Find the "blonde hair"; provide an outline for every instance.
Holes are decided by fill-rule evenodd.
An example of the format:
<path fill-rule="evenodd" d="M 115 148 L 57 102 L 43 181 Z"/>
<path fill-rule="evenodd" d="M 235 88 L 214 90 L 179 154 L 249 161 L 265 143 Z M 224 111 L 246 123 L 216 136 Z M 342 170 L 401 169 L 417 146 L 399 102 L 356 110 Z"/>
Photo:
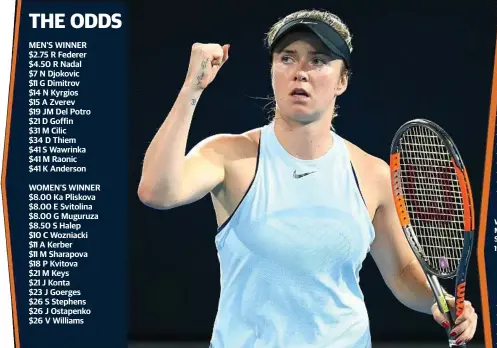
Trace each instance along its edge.
<path fill-rule="evenodd" d="M 265 38 L 265 41 L 267 48 L 271 47 L 275 37 L 280 28 L 290 21 L 296 19 L 305 18 L 318 20 L 327 24 L 335 30 L 343 39 L 346 43 L 351 53 L 353 52 L 352 35 L 347 25 L 336 15 L 328 11 L 312 9 L 313 10 L 302 10 L 294 12 L 277 21 L 276 23 L 272 25 Z M 350 69 L 345 68 L 347 67 L 343 63 L 342 74 L 345 74 L 349 79 L 351 75 Z M 334 114 L 332 120 L 338 116 L 337 110 L 339 105 L 336 105 Z M 334 130 L 333 126 L 330 127 Z"/>

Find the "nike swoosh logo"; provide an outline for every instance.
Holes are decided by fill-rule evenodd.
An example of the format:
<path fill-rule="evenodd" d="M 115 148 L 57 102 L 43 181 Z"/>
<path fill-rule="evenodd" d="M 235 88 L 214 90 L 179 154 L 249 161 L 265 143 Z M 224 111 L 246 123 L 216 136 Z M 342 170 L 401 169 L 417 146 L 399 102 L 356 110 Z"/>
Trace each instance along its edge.
<path fill-rule="evenodd" d="M 316 171 L 309 172 L 300 174 L 297 174 L 296 170 L 294 170 L 293 175 L 294 178 L 297 179 L 301 178 L 316 172 Z"/>

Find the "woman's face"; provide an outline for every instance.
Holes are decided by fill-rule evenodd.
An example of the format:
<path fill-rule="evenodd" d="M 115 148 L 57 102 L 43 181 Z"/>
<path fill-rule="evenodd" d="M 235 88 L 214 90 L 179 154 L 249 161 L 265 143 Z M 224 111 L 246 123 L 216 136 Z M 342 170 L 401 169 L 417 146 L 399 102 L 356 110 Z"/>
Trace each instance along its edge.
<path fill-rule="evenodd" d="M 343 61 L 336 59 L 332 60 L 331 54 L 318 38 L 310 33 L 300 32 L 302 33 L 292 33 L 285 37 L 279 47 L 273 55 L 272 76 L 272 83 L 278 111 L 280 116 L 301 122 L 308 123 L 327 115 L 333 115 L 336 97 L 344 92 L 347 86 L 347 79 L 342 73 Z"/>

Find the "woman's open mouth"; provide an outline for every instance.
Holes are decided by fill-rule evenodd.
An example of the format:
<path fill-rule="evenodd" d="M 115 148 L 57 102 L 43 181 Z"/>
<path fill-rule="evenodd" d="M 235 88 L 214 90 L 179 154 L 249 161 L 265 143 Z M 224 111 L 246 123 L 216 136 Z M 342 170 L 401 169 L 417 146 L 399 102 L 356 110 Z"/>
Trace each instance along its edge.
<path fill-rule="evenodd" d="M 291 91 L 290 95 L 294 100 L 303 101 L 308 100 L 310 97 L 309 93 L 303 89 L 301 88 L 297 88 Z"/>

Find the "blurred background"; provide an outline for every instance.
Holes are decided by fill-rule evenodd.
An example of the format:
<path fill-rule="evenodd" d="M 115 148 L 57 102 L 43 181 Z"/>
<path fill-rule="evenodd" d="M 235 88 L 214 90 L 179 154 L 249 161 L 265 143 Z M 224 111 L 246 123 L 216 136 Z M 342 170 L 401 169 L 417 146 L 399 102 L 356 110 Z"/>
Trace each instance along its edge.
<path fill-rule="evenodd" d="M 387 161 L 391 139 L 400 124 L 415 118 L 427 118 L 444 127 L 456 142 L 468 168 L 478 217 L 480 203 L 495 41 L 495 7 L 492 1 L 480 0 L 469 2 L 437 2 L 419 1 L 400 4 L 393 1 L 358 2 L 354 1 L 286 0 L 259 2 L 199 2 L 184 1 L 170 3 L 148 0 L 130 1 L 131 68 L 129 168 L 130 273 L 129 338 L 134 348 L 207 347 L 216 313 L 219 296 L 219 268 L 214 241 L 216 222 L 209 196 L 191 205 L 168 211 L 156 211 L 141 204 L 136 195 L 144 152 L 174 102 L 186 74 L 191 46 L 193 42 L 231 44 L 230 59 L 201 98 L 194 118 L 188 143 L 188 149 L 206 137 L 218 133 L 238 133 L 266 124 L 269 108 L 264 108 L 271 91 L 268 55 L 263 43 L 265 33 L 274 22 L 293 11 L 312 8 L 329 10 L 342 18 L 353 33 L 352 76 L 347 92 L 338 99 L 339 116 L 334 122 L 337 132 L 366 151 Z M 368 256 L 361 272 L 361 284 L 369 312 L 374 347 L 447 347 L 444 330 L 429 316 L 412 311 L 400 304 L 385 285 L 372 259 Z M 480 314 L 481 308 L 478 271 L 475 251 L 470 265 L 466 295 Z M 484 347 L 481 321 L 472 347 Z M 452 292 L 452 282 L 444 283 Z"/>

